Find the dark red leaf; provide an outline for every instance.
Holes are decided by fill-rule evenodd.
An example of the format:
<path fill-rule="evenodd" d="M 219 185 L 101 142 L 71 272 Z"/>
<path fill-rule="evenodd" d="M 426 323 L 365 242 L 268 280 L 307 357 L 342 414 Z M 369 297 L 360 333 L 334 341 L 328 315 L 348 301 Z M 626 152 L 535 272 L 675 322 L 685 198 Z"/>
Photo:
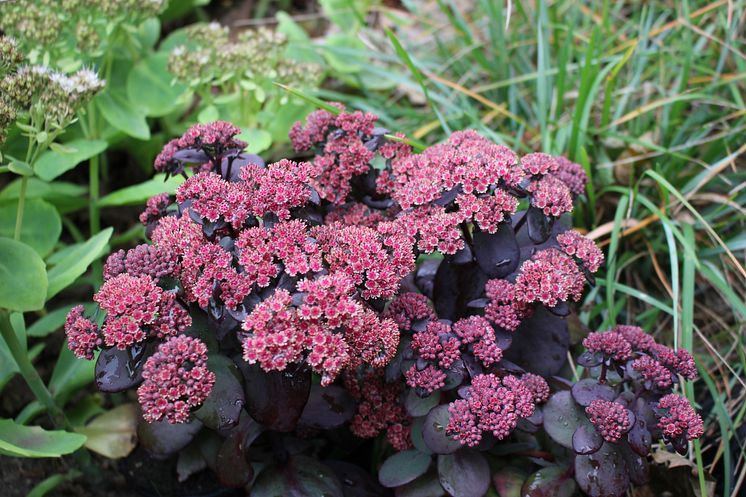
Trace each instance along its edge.
<path fill-rule="evenodd" d="M 479 451 L 468 449 L 462 449 L 453 454 L 439 455 L 437 464 L 439 480 L 444 489 L 453 497 L 483 497 L 487 492 L 490 482 L 490 471 L 488 462 Z"/>
<path fill-rule="evenodd" d="M 272 465 L 264 469 L 257 478 L 251 490 L 250 497 L 306 497 L 313 496 L 336 497 L 344 497 L 343 487 L 333 470 L 316 459 L 300 455 L 290 457 L 284 465 Z"/>
<path fill-rule="evenodd" d="M 590 455 L 578 455 L 575 459 L 575 478 L 581 489 L 590 497 L 622 497 L 628 489 L 630 481 L 626 464 L 616 445 L 605 442 L 599 451 Z"/>
<path fill-rule="evenodd" d="M 603 444 L 604 441 L 601 435 L 593 425 L 588 422 L 582 422 L 575 431 L 572 438 L 572 442 L 573 450 L 578 454 L 588 455 L 597 452 Z"/>
<path fill-rule="evenodd" d="M 556 466 L 547 466 L 532 474 L 524 483 L 520 495 L 522 497 L 571 497 L 575 494 L 577 487 L 567 468 Z"/>
<path fill-rule="evenodd" d="M 550 313 L 542 306 L 537 306 L 532 317 L 525 319 L 513 335 L 511 347 L 505 351 L 505 358 L 517 364 L 527 371 L 546 377 L 557 374 L 566 362 L 569 345 L 569 335 L 566 321 Z"/>
<path fill-rule="evenodd" d="M 516 270 L 518 266 L 520 257 L 520 251 L 516 239 L 515 234 L 511 226 L 507 224 L 502 224 L 496 233 L 476 232 L 473 235 L 474 256 L 482 271 L 491 278 L 503 278 Z"/>
<path fill-rule="evenodd" d="M 326 430 L 336 428 L 342 425 L 351 419 L 355 412 L 355 405 L 353 400 L 345 389 L 337 385 L 332 385 L 325 387 L 316 384 L 311 387 L 310 396 L 299 421 L 300 425 L 313 428 Z"/>
<path fill-rule="evenodd" d="M 461 448 L 462 444 L 458 441 L 450 437 L 446 433 L 446 429 L 450 416 L 448 409 L 448 405 L 440 405 L 431 410 L 426 417 L 423 426 L 422 433 L 424 441 L 428 448 L 437 454 L 449 454 L 454 452 Z"/>
<path fill-rule="evenodd" d="M 588 422 L 582 409 L 576 404 L 569 391 L 563 391 L 553 394 L 543 408 L 544 422 L 544 428 L 548 435 L 555 441 L 561 445 L 568 448 L 573 448 L 572 438 L 576 430 L 583 422 Z"/>
<path fill-rule="evenodd" d="M 275 431 L 288 432 L 295 428 L 309 397 L 311 385 L 311 374 L 308 369 L 294 364 L 289 365 L 286 370 L 266 372 L 260 366 L 246 364 L 241 368 L 245 381 L 245 392 L 248 412 L 256 421 Z"/>
<path fill-rule="evenodd" d="M 576 402 L 582 406 L 586 407 L 594 400 L 601 399 L 599 400 L 613 401 L 616 397 L 616 391 L 607 384 L 602 384 L 594 379 L 588 378 L 578 381 L 572 388 L 572 395 Z"/>

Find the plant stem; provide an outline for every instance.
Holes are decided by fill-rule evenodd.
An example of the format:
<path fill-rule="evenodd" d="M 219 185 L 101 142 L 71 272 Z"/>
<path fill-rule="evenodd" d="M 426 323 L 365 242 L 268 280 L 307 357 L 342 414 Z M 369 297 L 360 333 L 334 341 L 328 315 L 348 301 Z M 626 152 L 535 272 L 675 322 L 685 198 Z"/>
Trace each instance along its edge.
<path fill-rule="evenodd" d="M 37 400 L 45 406 L 52 419 L 55 427 L 60 428 L 71 429 L 70 425 L 61 409 L 57 404 L 25 352 L 10 322 L 8 310 L 0 310 L 0 333 L 5 341 L 11 354 L 17 365 L 23 378 L 35 396 Z"/>
<path fill-rule="evenodd" d="M 28 181 L 28 176 L 23 176 L 21 180 L 18 202 L 16 220 L 14 235 L 14 240 L 20 240 L 22 227 L 25 204 L 25 199 Z"/>

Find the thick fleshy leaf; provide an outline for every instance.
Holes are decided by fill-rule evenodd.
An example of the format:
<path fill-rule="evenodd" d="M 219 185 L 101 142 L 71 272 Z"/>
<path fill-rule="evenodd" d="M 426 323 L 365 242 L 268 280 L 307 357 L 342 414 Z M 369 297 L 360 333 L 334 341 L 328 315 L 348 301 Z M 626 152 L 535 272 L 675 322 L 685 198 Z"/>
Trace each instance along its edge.
<path fill-rule="evenodd" d="M 412 419 L 411 428 L 411 436 L 412 442 L 415 448 L 421 452 L 428 454 L 432 454 L 432 450 L 425 444 L 423 436 L 423 428 L 426 417 L 416 417 Z"/>
<path fill-rule="evenodd" d="M 248 451 L 251 441 L 247 441 L 247 432 L 250 421 L 247 422 L 234 428 L 225 439 L 218 452 L 216 460 L 217 476 L 221 484 L 230 488 L 241 488 L 248 484 L 254 476 L 254 472 L 248 455 Z"/>
<path fill-rule="evenodd" d="M 191 476 L 207 468 L 207 463 L 199 448 L 198 443 L 192 443 L 179 453 L 176 466 L 177 477 L 179 482 L 181 483 L 185 481 Z"/>
<path fill-rule="evenodd" d="M 233 361 L 224 356 L 216 354 L 211 354 L 208 359 L 208 368 L 216 375 L 216 381 L 210 394 L 203 404 L 194 414 L 199 419 L 209 428 L 220 431 L 236 425 L 245 403 L 245 395 L 240 380 L 240 373 Z"/>
<path fill-rule="evenodd" d="M 568 469 L 558 466 L 547 466 L 534 473 L 527 479 L 523 485 L 521 493 L 521 497 L 570 497 L 574 496 L 577 490 L 577 486 Z M 508 497 L 502 495 L 501 493 L 501 497 Z"/>
<path fill-rule="evenodd" d="M 460 449 L 463 445 L 458 441 L 453 439 L 446 434 L 446 429 L 450 416 L 448 409 L 448 405 L 444 404 L 436 407 L 430 411 L 426 417 L 423 425 L 422 434 L 426 445 L 436 454 L 450 454 Z"/>
<path fill-rule="evenodd" d="M 182 176 L 175 176 L 165 179 L 165 175 L 161 174 L 157 174 L 151 179 L 138 184 L 125 187 L 115 191 L 105 196 L 99 200 L 99 206 L 104 207 L 110 207 L 126 205 L 137 205 L 145 203 L 148 199 L 161 193 L 174 193 L 179 185 L 185 180 Z"/>
<path fill-rule="evenodd" d="M 298 455 L 290 457 L 284 465 L 274 465 L 267 467 L 259 474 L 251 490 L 251 497 L 306 497 L 311 496 L 344 497 L 343 487 L 333 470 L 326 465 L 311 457 Z"/>
<path fill-rule="evenodd" d="M 555 441 L 561 445 L 568 448 L 572 448 L 572 443 L 573 435 L 582 422 L 587 419 L 582 409 L 577 405 L 569 391 L 561 391 L 552 395 L 543 408 L 544 422 L 544 428 L 548 435 Z"/>
<path fill-rule="evenodd" d="M 76 430 L 87 437 L 85 447 L 108 458 L 113 459 L 125 457 L 130 454 L 137 444 L 137 427 L 139 412 L 137 405 L 129 402 L 116 407 L 96 417 L 85 426 Z"/>
<path fill-rule="evenodd" d="M 313 384 L 308 400 L 298 424 L 308 427 L 327 430 L 336 428 L 342 425 L 351 419 L 355 412 L 356 407 L 354 402 L 347 390 L 338 385 L 331 385 L 327 387 L 323 387 L 317 384 Z"/>
<path fill-rule="evenodd" d="M 416 272 L 415 281 L 416 285 L 424 295 L 431 299 L 433 298 L 434 286 L 434 282 L 441 260 L 435 259 L 428 259 L 419 264 Z"/>
<path fill-rule="evenodd" d="M 571 389 L 573 397 L 578 404 L 585 407 L 589 405 L 594 400 L 600 400 L 613 401 L 616 397 L 616 393 L 614 389 L 607 384 L 600 384 L 597 380 L 590 378 L 586 378 L 576 383 Z"/>
<path fill-rule="evenodd" d="M 536 306 L 533 316 L 524 320 L 513 335 L 513 340 L 510 348 L 505 351 L 505 358 L 515 363 L 527 371 L 546 377 L 554 375 L 558 373 L 567 360 L 567 353 L 569 346 L 569 335 L 566 321 L 552 314 L 542 306 Z"/>
<path fill-rule="evenodd" d="M 386 497 L 391 495 L 391 491 L 383 487 L 366 471 L 357 465 L 341 461 L 331 460 L 324 463 L 332 469 L 338 478 L 342 485 L 344 497 Z"/>
<path fill-rule="evenodd" d="M 594 367 L 599 365 L 603 362 L 603 358 L 602 354 L 598 353 L 593 353 L 589 351 L 584 351 L 577 359 L 577 363 L 582 366 L 588 368 Z"/>
<path fill-rule="evenodd" d="M 575 431 L 572 438 L 572 442 L 573 450 L 578 454 L 588 455 L 597 452 L 604 443 L 602 436 L 594 426 L 588 422 L 582 422 Z"/>
<path fill-rule="evenodd" d="M 527 219 L 526 223 L 527 223 L 528 236 L 535 244 L 540 244 L 546 241 L 550 236 L 554 222 L 554 218 L 545 215 L 542 210 L 531 206 L 526 213 Z"/>
<path fill-rule="evenodd" d="M 58 241 L 62 230 L 61 218 L 56 208 L 45 200 L 38 198 L 26 199 L 24 210 L 20 241 L 32 247 L 42 258 L 47 256 L 52 250 Z M 13 200 L 0 202 L 0 237 L 13 238 L 15 230 L 18 202 Z"/>
<path fill-rule="evenodd" d="M 486 274 L 491 278 L 503 278 L 512 273 L 517 269 L 520 257 L 520 252 L 513 229 L 510 225 L 502 224 L 496 233 L 492 234 L 484 232 L 474 232 L 473 239 L 474 254 L 477 262 L 482 270 Z"/>
<path fill-rule="evenodd" d="M 446 258 L 439 265 L 433 281 L 432 299 L 436 312 L 441 319 L 453 319 L 456 315 L 460 293 L 459 274 L 473 264 L 460 266 L 453 264 L 450 260 Z"/>
<path fill-rule="evenodd" d="M 523 497 L 522 487 L 528 476 L 528 471 L 522 468 L 515 466 L 508 465 L 501 468 L 493 474 L 492 480 L 495 488 L 500 497 Z"/>
<path fill-rule="evenodd" d="M 446 495 L 446 493 L 439 481 L 437 475 L 433 473 L 429 473 L 422 476 L 414 481 L 396 489 L 395 492 L 396 497 L 442 497 Z"/>
<path fill-rule="evenodd" d="M 440 395 L 435 393 L 423 398 L 416 394 L 414 390 L 409 390 L 406 395 L 404 404 L 407 411 L 412 417 L 424 416 L 428 414 L 432 408 L 438 404 Z"/>
<path fill-rule="evenodd" d="M 393 488 L 409 483 L 425 473 L 429 467 L 431 462 L 431 456 L 420 452 L 415 449 L 395 453 L 385 460 L 379 470 L 378 475 L 379 481 L 384 487 Z"/>
<path fill-rule="evenodd" d="M 650 475 L 649 466 L 647 460 L 647 454 L 642 456 L 636 453 L 628 444 L 621 442 L 618 447 L 618 449 L 622 456 L 627 466 L 627 469 L 630 481 L 636 485 L 645 485 L 650 480 Z"/>
<path fill-rule="evenodd" d="M 444 489 L 453 497 L 483 497 L 487 492 L 490 482 L 490 471 L 488 462 L 482 453 L 471 449 L 464 449 L 452 454 L 438 456 L 437 467 L 439 480 Z"/>
<path fill-rule="evenodd" d="M 145 117 L 145 112 L 142 107 L 129 100 L 125 92 L 121 90 L 107 89 L 95 97 L 95 103 L 106 121 L 115 128 L 134 138 L 141 140 L 146 140 L 150 139 L 150 130 Z"/>
<path fill-rule="evenodd" d="M 155 350 L 154 344 L 137 344 L 122 351 L 114 347 L 102 350 L 95 364 L 95 382 L 99 391 L 107 393 L 118 393 L 134 387 L 142 382 L 142 368 L 146 360 Z"/>
<path fill-rule="evenodd" d="M 575 459 L 575 478 L 581 489 L 590 497 L 622 497 L 626 492 L 630 483 L 626 464 L 616 445 L 605 443 L 599 451 L 590 455 L 578 455 Z"/>
<path fill-rule="evenodd" d="M 179 103 L 179 98 L 186 90 L 186 86 L 179 82 L 175 82 L 173 77 L 168 70 L 168 54 L 160 51 L 141 60 L 130 70 L 127 78 L 126 87 L 127 96 L 129 100 L 143 106 L 148 116 L 158 117 L 166 115 L 175 109 Z"/>
<path fill-rule="evenodd" d="M 62 290 L 71 284 L 86 271 L 92 262 L 102 255 L 105 248 L 113 232 L 113 228 L 109 227 L 95 235 L 85 242 L 76 245 L 65 254 L 63 258 L 56 262 L 54 266 L 48 271 L 48 278 L 49 284 L 46 298 L 49 300 Z"/>
<path fill-rule="evenodd" d="M 266 372 L 258 365 L 250 365 L 244 362 L 243 366 L 239 365 L 244 375 L 247 410 L 254 419 L 268 428 L 275 431 L 285 432 L 292 431 L 296 426 L 309 397 L 311 385 L 311 373 L 307 368 L 294 364 L 289 365 L 286 370 Z"/>
<path fill-rule="evenodd" d="M 15 457 L 56 457 L 73 452 L 82 446 L 86 440 L 85 435 L 63 431 L 48 431 L 36 426 L 27 426 L 19 424 L 9 419 L 0 419 L 0 454 Z"/>
<path fill-rule="evenodd" d="M 192 441 L 203 426 L 202 422 L 195 418 L 191 418 L 189 422 L 172 424 L 165 421 L 161 421 L 149 423 L 141 419 L 138 424 L 137 432 L 140 443 L 153 457 L 160 459 L 165 459 L 178 452 L 185 447 Z"/>
<path fill-rule="evenodd" d="M 64 148 L 53 150 L 49 150 L 41 155 L 34 165 L 34 169 L 37 175 L 42 179 L 46 181 L 51 181 L 67 171 L 72 169 L 80 163 L 103 152 L 108 145 L 106 141 L 102 140 L 91 140 L 79 139 L 64 143 Z"/>
<path fill-rule="evenodd" d="M 0 238 L 0 298 L 0 307 L 11 310 L 23 312 L 41 309 L 44 305 L 48 284 L 47 276 L 44 263 L 34 249 L 24 243 L 6 238 Z"/>

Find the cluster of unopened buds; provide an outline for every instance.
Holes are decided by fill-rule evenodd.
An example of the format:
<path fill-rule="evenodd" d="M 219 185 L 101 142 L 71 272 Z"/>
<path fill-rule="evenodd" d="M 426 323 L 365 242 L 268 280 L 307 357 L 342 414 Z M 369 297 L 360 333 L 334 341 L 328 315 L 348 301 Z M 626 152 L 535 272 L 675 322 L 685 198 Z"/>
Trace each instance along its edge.
<path fill-rule="evenodd" d="M 122 350 L 137 373 L 133 377 L 146 421 L 184 422 L 206 400 L 215 381 L 206 355 L 219 354 L 250 378 L 258 372 L 270 379 L 252 382 L 252 390 L 266 384 L 266 395 L 277 396 L 277 387 L 302 392 L 315 414 L 323 401 L 307 399 L 318 388 L 335 398 L 333 419 L 345 410 L 343 397 L 355 403 L 346 420 L 352 433 L 364 439 L 384 435 L 397 450 L 426 445 L 429 452 L 447 455 L 463 446 L 478 447 L 511 437 L 516 429 L 532 433 L 542 428 L 566 447 L 577 437 L 579 457 L 589 457 L 604 444 L 628 442 L 642 453 L 656 435 L 678 447 L 702 434 L 702 423 L 686 400 L 672 393 L 679 377 L 694 379 L 697 372 L 691 355 L 665 347 L 637 327 L 625 326 L 587 336 L 579 363 L 588 368 L 589 377 L 566 389 L 551 388 L 544 378 L 557 377 L 569 352 L 569 336 L 564 318 L 604 260 L 593 241 L 565 225 L 566 215 L 587 181 L 582 168 L 566 159 L 535 152 L 521 157 L 473 131 L 455 132 L 446 142 L 415 153 L 404 138 L 377 126 L 377 116 L 336 106 L 337 114 L 321 109 L 293 127 L 289 137 L 305 162 L 284 159 L 271 164 L 244 152 L 246 144 L 236 138 L 241 129 L 225 122 L 195 125 L 182 136 L 169 142 L 154 163 L 158 171 L 187 177 L 173 196 L 162 194 L 151 199 L 141 217 L 152 243 L 113 253 L 106 262 L 104 284 L 93 299 L 105 313 L 100 326 L 79 307 L 72 310 L 65 325 L 72 352 L 86 359 Z M 579 420 L 578 435 L 567 437 L 551 426 L 554 412 Z M 247 405 L 249 413 L 267 423 L 258 408 Z M 312 372 L 320 380 L 310 389 Z"/>

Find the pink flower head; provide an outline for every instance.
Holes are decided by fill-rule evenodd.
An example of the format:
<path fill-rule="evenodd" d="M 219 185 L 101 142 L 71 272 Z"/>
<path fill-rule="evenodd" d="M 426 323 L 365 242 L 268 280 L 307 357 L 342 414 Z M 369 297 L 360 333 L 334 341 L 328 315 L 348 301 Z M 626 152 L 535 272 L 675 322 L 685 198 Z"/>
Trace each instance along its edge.
<path fill-rule="evenodd" d="M 535 404 L 541 404 L 547 401 L 550 395 L 550 390 L 549 386 L 544 378 L 538 375 L 531 373 L 525 373 L 521 378 L 521 380 L 526 387 L 533 393 L 533 399 Z"/>
<path fill-rule="evenodd" d="M 273 241 L 271 232 L 263 227 L 259 226 L 246 229 L 243 230 L 234 244 L 238 250 L 238 262 L 243 269 L 243 274 L 251 283 L 263 288 L 268 286 L 273 278 L 277 277 L 279 273 L 279 266 L 275 263 Z"/>
<path fill-rule="evenodd" d="M 161 219 L 153 231 L 151 238 L 154 244 L 164 251 L 174 254 L 179 258 L 183 258 L 199 249 L 204 244 L 208 242 L 205 239 L 200 226 L 192 221 L 188 216 L 169 216 Z"/>
<path fill-rule="evenodd" d="M 524 171 L 528 174 L 534 176 L 546 175 L 546 174 L 558 171 L 559 165 L 555 157 L 544 153 L 531 153 L 521 157 L 521 165 Z"/>
<path fill-rule="evenodd" d="M 569 255 L 578 258 L 589 272 L 594 273 L 599 269 L 604 260 L 603 253 L 593 241 L 574 230 L 569 230 L 557 236 L 557 241 L 564 252 Z"/>
<path fill-rule="evenodd" d="M 655 339 L 650 335 L 643 331 L 640 327 L 629 325 L 616 325 L 611 331 L 621 334 L 630 344 L 635 351 L 646 352 L 650 351 L 656 344 Z"/>
<path fill-rule="evenodd" d="M 492 279 L 487 282 L 485 286 L 485 290 L 488 303 L 485 309 L 485 317 L 495 325 L 509 331 L 515 331 L 520 325 L 521 321 L 531 313 L 531 308 L 526 304 L 517 300 L 515 294 L 515 286 L 507 280 L 499 279 Z"/>
<path fill-rule="evenodd" d="M 283 263 L 285 272 L 291 276 L 301 275 L 311 272 L 318 272 L 323 269 L 321 247 L 312 239 L 305 223 L 299 220 L 293 220 L 275 225 L 271 234 L 271 244 L 275 257 Z"/>
<path fill-rule="evenodd" d="M 234 137 L 241 133 L 241 129 L 231 123 L 223 121 L 215 121 L 207 124 L 198 123 L 192 126 L 179 138 L 177 143 L 180 149 L 189 148 L 196 148 L 204 150 L 213 157 L 221 155 L 224 150 L 229 149 L 244 149 L 248 144 Z"/>
<path fill-rule="evenodd" d="M 217 243 L 203 242 L 193 248 L 183 256 L 181 267 L 180 278 L 185 290 L 187 301 L 196 302 L 205 309 L 213 299 L 218 299 L 231 309 L 236 309 L 253 290 L 253 286 L 257 281 L 257 274 L 239 273 L 234 266 L 234 257 Z"/>
<path fill-rule="evenodd" d="M 138 389 L 138 400 L 142 408 L 144 419 L 150 423 L 164 419 L 170 423 L 182 423 L 187 421 L 191 410 L 204 402 L 210 393 L 215 382 L 215 375 L 207 367 L 207 346 L 197 338 L 181 335 L 169 339 L 160 345 L 156 353 L 148 358 L 143 368 L 143 382 Z"/>
<path fill-rule="evenodd" d="M 427 365 L 423 370 L 418 370 L 417 365 L 413 365 L 405 373 L 405 377 L 407 385 L 420 391 L 428 395 L 445 386 L 446 372 L 433 365 Z"/>
<path fill-rule="evenodd" d="M 699 439 L 704 433 L 704 427 L 702 418 L 697 414 L 689 403 L 685 398 L 675 394 L 669 394 L 659 399 L 658 408 L 667 412 L 660 417 L 658 426 L 662 431 L 663 435 L 666 440 L 674 440 L 682 437 L 688 440 Z"/>
<path fill-rule="evenodd" d="M 461 194 L 457 197 L 456 202 L 459 207 L 459 212 L 463 217 L 465 221 L 476 223 L 482 231 L 493 233 L 497 232 L 499 225 L 509 219 L 509 216 L 515 213 L 518 205 L 518 199 L 502 189 L 498 188 L 490 195 L 482 196 L 478 196 L 471 194 Z"/>
<path fill-rule="evenodd" d="M 445 254 L 454 254 L 465 246 L 459 227 L 462 217 L 458 212 L 448 212 L 442 207 L 433 205 L 419 207 L 404 213 L 394 221 L 392 228 L 399 232 L 403 233 L 412 239 L 417 239 L 416 246 L 423 253 L 431 253 L 437 250 Z"/>
<path fill-rule="evenodd" d="M 467 318 L 463 318 L 455 323 L 452 328 L 453 333 L 460 339 L 463 345 L 472 344 L 473 354 L 487 367 L 501 360 L 503 352 L 495 343 L 495 335 L 494 330 L 489 322 L 484 317 L 478 316 L 471 316 Z"/>
<path fill-rule="evenodd" d="M 68 314 L 65 321 L 64 328 L 68 341 L 68 347 L 78 358 L 92 360 L 94 356 L 94 352 L 101 347 L 103 343 L 97 325 L 93 322 L 83 316 L 84 308 L 81 304 L 72 308 Z"/>
<path fill-rule="evenodd" d="M 241 186 L 251 202 L 254 215 L 262 217 L 268 213 L 272 213 L 282 220 L 290 219 L 290 209 L 304 206 L 309 200 L 311 196 L 311 190 L 308 184 L 315 174 L 314 166 L 305 162 L 296 162 L 284 159 L 265 168 L 250 164 L 241 169 L 240 178 L 245 182 Z"/>
<path fill-rule="evenodd" d="M 105 342 L 107 346 L 115 346 L 122 350 L 133 344 L 144 340 L 147 336 L 147 327 L 156 322 L 163 292 L 149 276 L 134 277 L 127 274 L 121 274 L 105 282 L 94 299 L 107 314 L 103 327 Z"/>
<path fill-rule="evenodd" d="M 104 279 L 107 280 L 125 272 L 132 276 L 148 275 L 156 281 L 162 277 L 174 274 L 177 266 L 177 255 L 154 245 L 141 244 L 127 251 L 120 250 L 111 254 L 107 260 L 103 271 Z"/>
<path fill-rule="evenodd" d="M 691 380 L 697 379 L 698 374 L 694 359 L 688 351 L 681 349 L 675 352 L 670 348 L 660 344 L 655 344 L 650 349 L 660 363 L 677 374 L 679 374 L 685 378 Z"/>
<path fill-rule="evenodd" d="M 364 226 L 369 228 L 376 229 L 380 223 L 390 219 L 389 212 L 384 212 L 373 209 L 362 203 L 352 202 L 339 207 L 328 213 L 325 219 L 325 224 L 333 224 L 338 223 L 345 226 Z"/>
<path fill-rule="evenodd" d="M 517 378 L 513 376 L 508 376 L 501 379 L 492 374 L 484 374 L 473 377 L 468 397 L 451 402 L 449 409 L 451 416 L 445 432 L 463 444 L 473 447 L 481 441 L 483 432 L 491 432 L 499 440 L 506 438 L 516 427 L 519 419 L 527 417 L 533 414 L 535 408 L 532 392 Z"/>
<path fill-rule="evenodd" d="M 620 334 L 612 331 L 606 332 L 592 332 L 583 340 L 583 344 L 591 353 L 601 353 L 606 357 L 621 362 L 626 361 L 632 358 L 632 348 L 629 342 Z"/>
<path fill-rule="evenodd" d="M 392 319 L 380 319 L 376 313 L 368 309 L 363 308 L 360 312 L 352 316 L 345 326 L 344 339 L 351 352 L 350 365 L 354 367 L 365 363 L 377 368 L 383 367 L 390 362 L 396 353 L 400 336 L 398 327 Z"/>
<path fill-rule="evenodd" d="M 170 140 L 168 143 L 167 142 L 160 153 L 156 157 L 154 163 L 154 169 L 158 172 L 180 173 L 183 169 L 183 167 L 180 171 L 176 165 L 175 167 L 173 158 L 175 153 L 179 151 L 179 138 Z"/>
<path fill-rule="evenodd" d="M 554 158 L 558 166 L 557 170 L 551 173 L 565 184 L 574 195 L 580 195 L 584 193 L 588 182 L 588 178 L 582 166 L 562 156 L 559 156 Z"/>
<path fill-rule="evenodd" d="M 531 259 L 526 261 L 521 265 L 514 289 L 517 300 L 527 304 L 535 302 L 540 302 L 546 306 L 553 307 L 560 302 L 572 299 L 576 301 L 580 299 L 585 283 L 585 278 L 578 268 L 576 263 L 567 255 L 557 249 L 549 248 L 537 252 Z"/>
<path fill-rule="evenodd" d="M 161 193 L 148 199 L 146 203 L 146 209 L 140 214 L 139 219 L 142 224 L 147 226 L 156 222 L 161 218 L 165 216 L 167 209 L 171 202 L 170 197 L 168 193 Z"/>
<path fill-rule="evenodd" d="M 646 382 L 650 382 L 654 388 L 665 391 L 671 388 L 673 384 L 673 376 L 671 371 L 662 364 L 650 356 L 645 355 L 634 360 L 631 364 L 632 369 L 636 370 Z"/>
<path fill-rule="evenodd" d="M 546 216 L 558 217 L 567 212 L 571 212 L 573 208 L 572 196 L 568 187 L 561 181 L 554 176 L 550 175 L 545 175 L 541 179 L 533 181 L 527 188 L 531 195 L 531 205 L 543 211 Z"/>
<path fill-rule="evenodd" d="M 384 313 L 384 317 L 393 319 L 402 331 L 409 331 L 414 322 L 425 320 L 434 320 L 438 317 L 430 306 L 429 298 L 421 294 L 413 292 L 406 292 L 396 297 L 389 305 Z"/>
<path fill-rule="evenodd" d="M 631 420 L 629 410 L 619 403 L 597 399 L 591 402 L 585 409 L 586 414 L 591 422 L 596 428 L 606 442 L 616 443 L 619 439 L 631 429 Z"/>
<path fill-rule="evenodd" d="M 296 151 L 305 151 L 324 142 L 328 132 L 334 124 L 335 120 L 335 115 L 325 110 L 317 110 L 310 113 L 307 117 L 305 126 L 299 121 L 294 123 L 289 133 L 289 136 L 293 146 Z M 341 109 L 345 108 L 341 104 L 333 103 L 332 105 Z"/>
<path fill-rule="evenodd" d="M 302 304 L 297 308 L 300 318 L 306 320 L 323 320 L 331 328 L 336 328 L 344 325 L 355 315 L 362 311 L 362 305 L 353 298 L 355 288 L 352 280 L 344 274 L 336 272 L 313 279 L 304 279 L 297 283 L 297 290 L 305 293 Z"/>
<path fill-rule="evenodd" d="M 241 227 L 252 212 L 252 200 L 248 193 L 237 184 L 227 182 L 218 174 L 211 172 L 200 172 L 191 177 L 178 187 L 176 196 L 177 202 L 182 203 L 188 200 L 192 202 L 189 208 L 201 217 L 213 222 L 223 220 L 231 224 L 237 229 Z"/>
<path fill-rule="evenodd" d="M 388 440 L 395 449 L 401 451 L 412 447 L 411 434 L 411 417 L 407 414 L 401 401 L 403 388 L 403 384 L 399 382 L 386 383 L 383 369 L 372 369 L 361 375 L 350 373 L 344 376 L 345 387 L 354 399 L 358 401 L 357 411 L 350 423 L 350 429 L 353 434 L 361 438 L 373 438 L 385 431 Z"/>

